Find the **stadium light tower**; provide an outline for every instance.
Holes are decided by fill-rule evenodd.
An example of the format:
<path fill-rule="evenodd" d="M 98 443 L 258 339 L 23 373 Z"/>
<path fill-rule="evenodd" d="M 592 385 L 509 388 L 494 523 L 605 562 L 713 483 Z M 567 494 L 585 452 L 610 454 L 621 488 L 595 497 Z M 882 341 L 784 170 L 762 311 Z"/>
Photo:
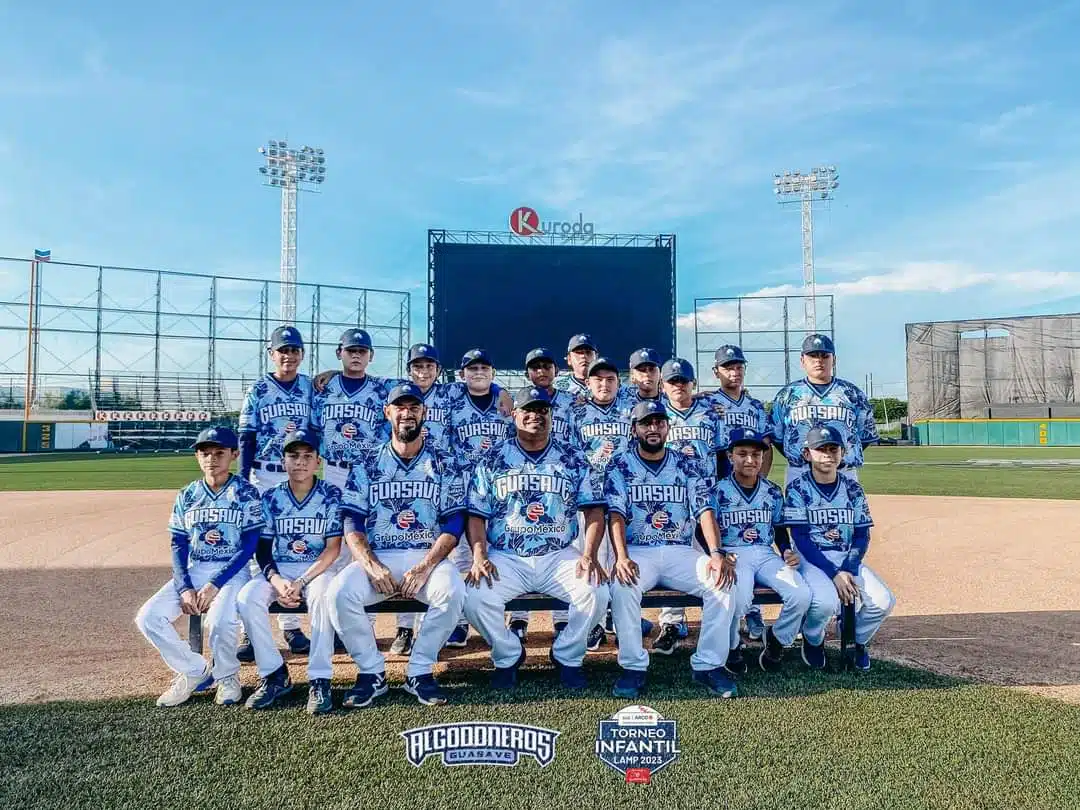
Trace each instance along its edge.
<path fill-rule="evenodd" d="M 325 179 L 326 173 L 324 149 L 307 146 L 291 149 L 285 140 L 269 140 L 267 144 L 259 148 L 259 152 L 264 155 L 265 164 L 258 169 L 265 180 L 263 184 L 281 190 L 281 254 L 280 277 L 280 318 L 282 324 L 294 324 L 296 315 L 297 251 L 297 191 L 318 191 Z"/>
<path fill-rule="evenodd" d="M 774 191 L 781 205 L 801 202 L 803 275 L 806 331 L 816 332 L 816 289 L 813 244 L 813 204 L 832 199 L 838 186 L 838 174 L 835 166 L 819 166 L 806 173 L 798 171 L 786 171 L 782 174 L 774 174 Z"/>

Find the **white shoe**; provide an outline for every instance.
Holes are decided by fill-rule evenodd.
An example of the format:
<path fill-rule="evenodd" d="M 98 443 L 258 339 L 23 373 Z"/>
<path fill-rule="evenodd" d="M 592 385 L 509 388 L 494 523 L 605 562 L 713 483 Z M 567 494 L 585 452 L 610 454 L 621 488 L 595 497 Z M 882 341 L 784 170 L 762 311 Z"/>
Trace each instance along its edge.
<path fill-rule="evenodd" d="M 194 693 L 199 685 L 203 683 L 210 675 L 209 667 L 201 674 L 194 676 L 180 674 L 175 677 L 169 689 L 157 699 L 157 707 L 174 707 L 185 703 Z"/>
<path fill-rule="evenodd" d="M 216 704 L 224 706 L 234 705 L 242 701 L 242 690 L 238 676 L 228 676 L 217 682 L 216 696 L 215 700 Z"/>

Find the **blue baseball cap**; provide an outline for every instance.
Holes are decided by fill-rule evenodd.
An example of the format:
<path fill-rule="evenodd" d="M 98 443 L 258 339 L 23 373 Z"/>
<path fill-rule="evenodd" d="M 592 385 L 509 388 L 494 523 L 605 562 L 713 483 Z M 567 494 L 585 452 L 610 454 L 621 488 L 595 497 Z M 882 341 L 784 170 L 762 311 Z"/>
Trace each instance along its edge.
<path fill-rule="evenodd" d="M 410 347 L 408 355 L 407 366 L 413 362 L 419 360 L 430 360 L 440 365 L 439 355 L 435 347 L 429 344 L 424 344 L 416 344 Z"/>
<path fill-rule="evenodd" d="M 232 450 L 238 450 L 238 438 L 235 432 L 230 428 L 226 426 L 214 426 L 203 429 L 198 435 L 192 447 L 196 450 L 205 445 L 217 445 Z"/>
<path fill-rule="evenodd" d="M 273 350 L 278 350 L 285 347 L 294 347 L 303 348 L 304 344 L 299 330 L 292 326 L 279 326 L 272 332 L 270 340 L 270 348 Z"/>
<path fill-rule="evenodd" d="M 404 399 L 409 398 L 414 399 L 418 402 L 424 403 L 423 393 L 419 387 L 411 382 L 403 382 L 394 387 L 389 393 L 386 400 L 387 404 L 392 405 L 397 403 Z"/>
<path fill-rule="evenodd" d="M 715 364 L 721 366 L 736 362 L 747 363 L 746 359 L 742 350 L 739 346 L 728 344 L 718 348 L 715 353 Z"/>
<path fill-rule="evenodd" d="M 643 365 L 650 364 L 660 367 L 662 363 L 659 353 L 655 350 L 650 348 L 641 348 L 634 352 L 629 359 L 628 368 L 632 369 L 636 369 Z"/>
<path fill-rule="evenodd" d="M 817 425 L 812 427 L 808 432 L 804 443 L 807 448 L 812 449 L 816 449 L 830 445 L 836 445 L 842 448 L 845 446 L 843 435 L 837 430 L 827 425 Z"/>
<path fill-rule="evenodd" d="M 642 400 L 634 406 L 631 412 L 631 421 L 634 423 L 652 416 L 658 416 L 669 420 L 669 415 L 665 406 L 658 400 Z"/>
<path fill-rule="evenodd" d="M 462 358 L 460 364 L 460 368 L 464 369 L 473 364 L 483 364 L 494 367 L 494 364 L 486 350 L 478 348 L 467 351 Z"/>
<path fill-rule="evenodd" d="M 588 348 L 598 352 L 595 342 L 590 335 L 584 333 L 580 333 L 573 336 L 568 343 L 567 353 L 573 352 L 575 349 L 584 348 Z"/>
<path fill-rule="evenodd" d="M 516 392 L 513 400 L 515 409 L 523 409 L 530 405 L 538 403 L 550 405 L 551 398 L 547 390 L 533 386 L 525 386 Z"/>
<path fill-rule="evenodd" d="M 810 334 L 804 340 L 802 344 L 802 354 L 818 353 L 835 354 L 835 348 L 832 340 L 827 335 L 819 334 Z"/>
<path fill-rule="evenodd" d="M 316 431 L 307 428 L 304 428 L 287 433 L 284 439 L 283 448 L 283 452 L 287 452 L 294 446 L 298 444 L 304 444 L 317 451 L 320 443 Z"/>
<path fill-rule="evenodd" d="M 605 370 L 618 374 L 618 369 L 615 362 L 605 357 L 597 357 L 589 366 L 587 374 L 590 377 L 596 375 L 597 372 Z"/>
<path fill-rule="evenodd" d="M 372 343 L 370 335 L 364 330 L 359 328 L 351 328 L 343 333 L 339 342 L 339 347 L 343 349 L 350 348 L 372 348 Z"/>
<path fill-rule="evenodd" d="M 662 368 L 661 374 L 663 381 L 667 382 L 676 379 L 684 379 L 692 382 L 696 379 L 693 365 L 688 361 L 684 359 L 675 357 L 665 362 Z"/>
<path fill-rule="evenodd" d="M 525 358 L 525 365 L 526 369 L 534 362 L 542 360 L 548 361 L 558 367 L 558 363 L 552 351 L 546 348 L 538 347 L 528 352 Z"/>
<path fill-rule="evenodd" d="M 740 445 L 751 445 L 758 446 L 764 449 L 768 447 L 765 437 L 762 433 L 748 428 L 734 428 L 729 433 L 728 438 L 727 449 L 731 450 Z"/>

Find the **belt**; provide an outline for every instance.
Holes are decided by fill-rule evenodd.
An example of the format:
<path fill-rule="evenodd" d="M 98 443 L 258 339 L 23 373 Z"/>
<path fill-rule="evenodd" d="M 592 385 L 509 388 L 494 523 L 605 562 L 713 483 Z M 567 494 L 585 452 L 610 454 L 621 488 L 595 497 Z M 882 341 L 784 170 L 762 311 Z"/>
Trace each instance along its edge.
<path fill-rule="evenodd" d="M 327 459 L 323 459 L 326 466 L 330 466 L 348 470 L 351 469 L 352 462 L 346 461 L 335 461 Z"/>
<path fill-rule="evenodd" d="M 258 470 L 265 470 L 271 472 L 284 473 L 285 471 L 282 465 L 257 461 L 252 461 L 252 468 Z"/>

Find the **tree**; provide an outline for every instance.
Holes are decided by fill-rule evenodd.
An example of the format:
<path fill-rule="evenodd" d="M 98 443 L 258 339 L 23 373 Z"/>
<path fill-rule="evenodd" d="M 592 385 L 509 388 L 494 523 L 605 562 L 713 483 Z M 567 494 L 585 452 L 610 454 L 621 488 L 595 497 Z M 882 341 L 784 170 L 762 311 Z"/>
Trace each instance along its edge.
<path fill-rule="evenodd" d="M 875 398 L 870 400 L 874 411 L 874 417 L 876 422 L 894 421 L 907 416 L 908 410 L 908 404 L 906 400 L 902 400 L 894 397 L 885 397 L 883 398 Z"/>

